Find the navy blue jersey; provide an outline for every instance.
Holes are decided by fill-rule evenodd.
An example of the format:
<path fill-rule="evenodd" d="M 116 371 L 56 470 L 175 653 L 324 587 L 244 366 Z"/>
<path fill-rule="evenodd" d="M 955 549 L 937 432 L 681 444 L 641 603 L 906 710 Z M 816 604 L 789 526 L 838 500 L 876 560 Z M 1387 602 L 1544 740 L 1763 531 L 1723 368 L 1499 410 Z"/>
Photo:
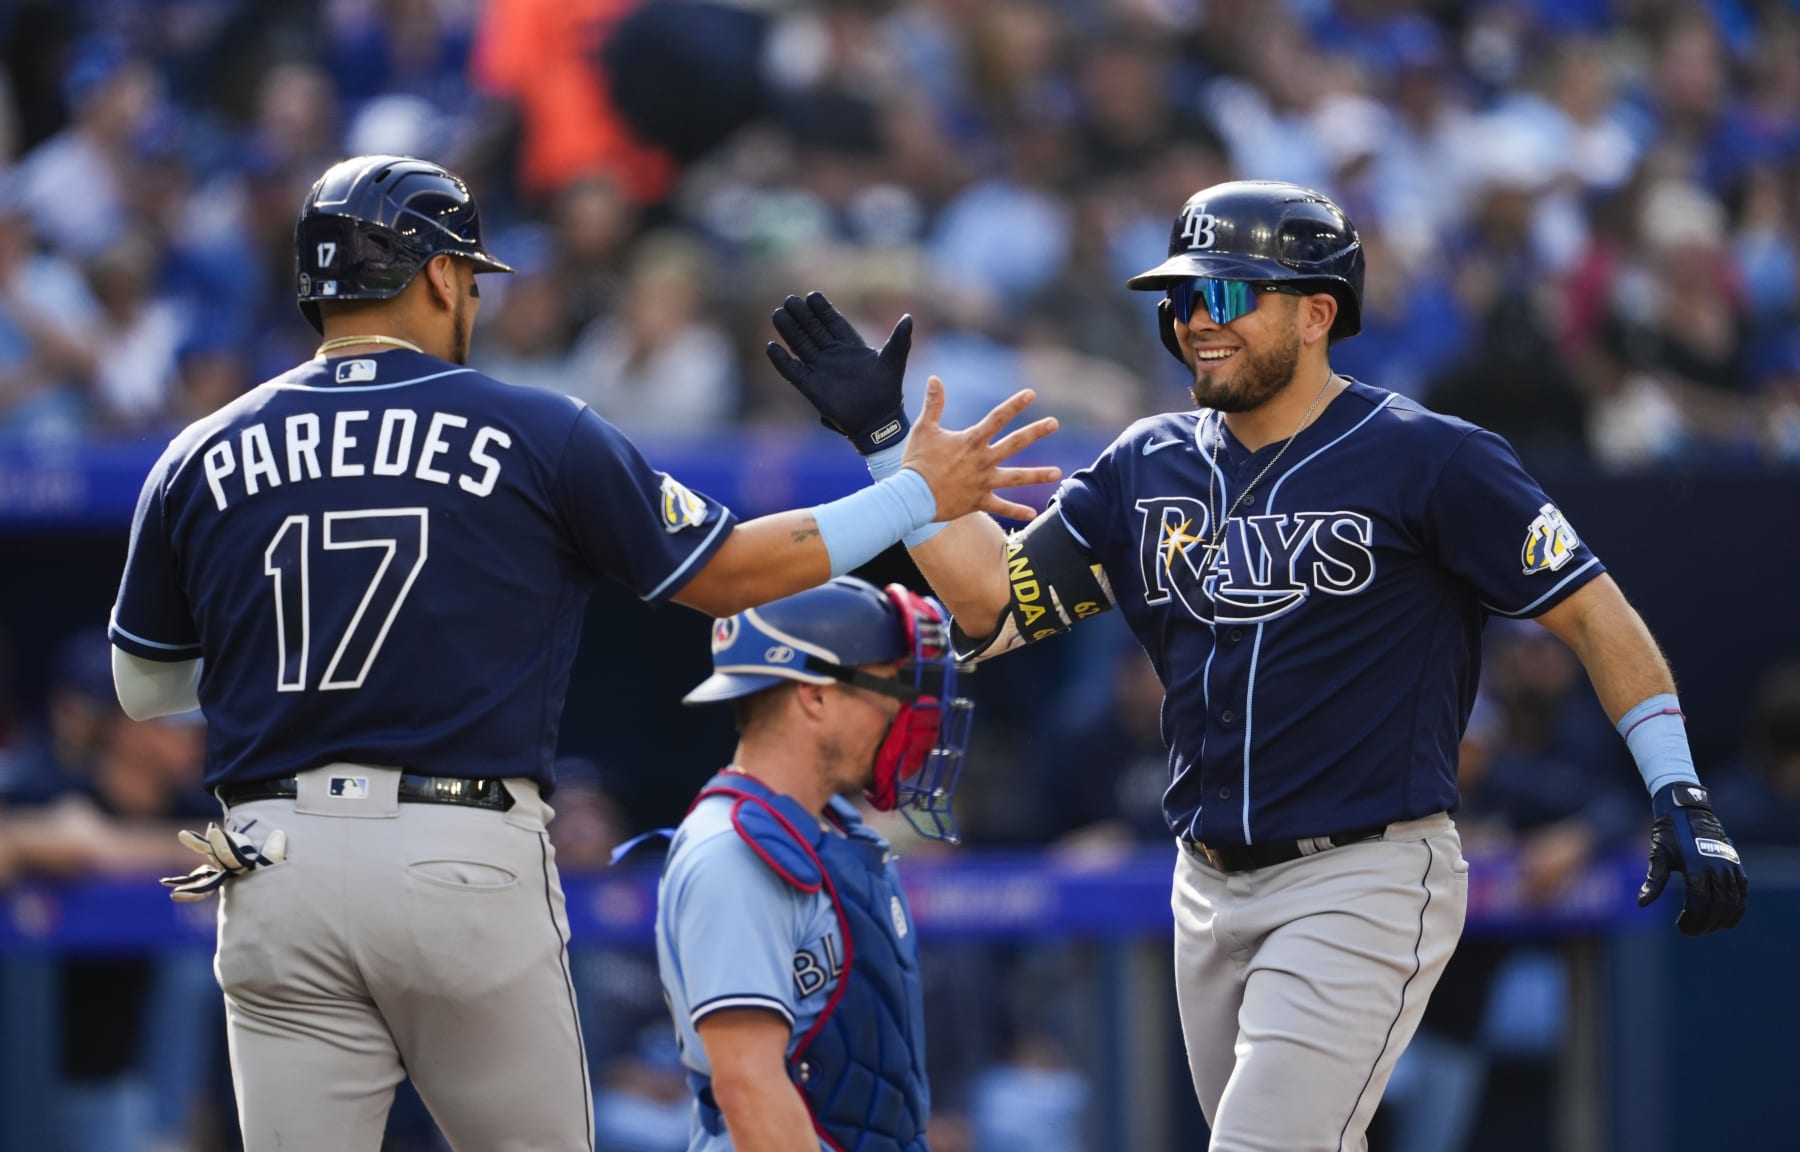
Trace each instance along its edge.
<path fill-rule="evenodd" d="M 208 723 L 207 786 L 276 777 L 335 761 L 376 763 L 445 777 L 528 776 L 546 785 L 585 603 L 599 576 L 615 577 L 652 602 L 673 596 L 727 538 L 730 512 L 650 467 L 626 438 L 582 403 L 556 393 L 511 386 L 431 356 L 390 350 L 379 355 L 302 364 L 186 429 L 172 443 L 143 485 L 111 631 L 114 644 L 138 656 L 167 661 L 205 657 L 198 695 Z"/>
<path fill-rule="evenodd" d="M 1128 623 L 1151 657 L 1167 693 L 1162 718 L 1172 777 L 1163 807 L 1174 831 L 1211 844 L 1236 844 L 1322 835 L 1454 809 L 1458 744 L 1478 686 L 1481 628 L 1488 613 L 1527 618 L 1548 610 L 1604 570 L 1501 438 L 1386 391 L 1352 382 L 1299 437 L 1229 519 L 1215 567 L 1203 568 L 1213 525 L 1281 449 L 1280 441 L 1248 453 L 1211 410 L 1161 415 L 1135 423 L 1094 464 L 1066 480 L 1056 500 L 1065 522 L 1101 562 Z"/>

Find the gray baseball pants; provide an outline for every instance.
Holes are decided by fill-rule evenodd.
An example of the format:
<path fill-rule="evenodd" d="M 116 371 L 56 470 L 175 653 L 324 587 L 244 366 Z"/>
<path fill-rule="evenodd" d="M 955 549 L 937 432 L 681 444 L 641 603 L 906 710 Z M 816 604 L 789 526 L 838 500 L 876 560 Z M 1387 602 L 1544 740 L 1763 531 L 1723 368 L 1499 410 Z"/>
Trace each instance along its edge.
<path fill-rule="evenodd" d="M 398 770 L 359 765 L 332 765 L 301 774 L 298 799 L 257 800 L 231 809 L 233 822 L 257 819 L 249 834 L 260 843 L 277 826 L 288 833 L 287 861 L 228 881 L 222 889 L 215 972 L 225 995 L 232 1072 L 246 1152 L 378 1152 L 396 1084 L 409 1076 L 442 1131 L 458 1152 L 592 1152 L 592 1099 L 565 948 L 568 932 L 564 899 L 545 827 L 553 813 L 530 780 L 505 781 L 516 802 L 510 812 L 397 801 Z M 329 795 L 332 776 L 367 782 L 340 788 L 349 795 Z"/>
<path fill-rule="evenodd" d="M 1461 935 L 1468 898 L 1467 866 L 1449 816 L 1441 814 L 1389 825 L 1383 838 L 1339 847 L 1283 864 L 1227 875 L 1181 849 L 1173 883 L 1177 996 L 1192 1079 L 1212 1135 L 1211 1152 L 1365 1152 L 1367 1128 L 1399 1056 L 1415 1032 L 1427 1002 Z"/>

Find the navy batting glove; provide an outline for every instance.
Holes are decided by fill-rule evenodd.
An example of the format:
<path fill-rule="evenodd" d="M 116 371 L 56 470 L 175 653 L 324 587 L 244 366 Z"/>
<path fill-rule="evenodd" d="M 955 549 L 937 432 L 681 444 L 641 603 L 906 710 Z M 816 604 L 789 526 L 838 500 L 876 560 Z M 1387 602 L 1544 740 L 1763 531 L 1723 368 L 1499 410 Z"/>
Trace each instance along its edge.
<path fill-rule="evenodd" d="M 1660 788 L 1651 801 L 1654 815 L 1648 874 L 1637 899 L 1641 908 L 1655 901 L 1661 894 L 1671 871 L 1683 873 L 1686 891 L 1676 926 L 1683 935 L 1696 936 L 1735 926 L 1743 917 L 1749 884 L 1736 850 L 1712 810 L 1707 790 L 1693 783 L 1678 782 Z"/>
<path fill-rule="evenodd" d="M 776 370 L 805 396 L 820 414 L 823 423 L 847 436 L 864 456 L 900 443 L 911 425 L 904 411 L 903 379 L 911 342 L 913 320 L 910 314 L 902 317 L 879 353 L 867 345 L 854 328 L 821 292 L 810 293 L 804 300 L 791 294 L 772 316 L 773 325 L 788 348 L 771 341 L 765 351 Z"/>

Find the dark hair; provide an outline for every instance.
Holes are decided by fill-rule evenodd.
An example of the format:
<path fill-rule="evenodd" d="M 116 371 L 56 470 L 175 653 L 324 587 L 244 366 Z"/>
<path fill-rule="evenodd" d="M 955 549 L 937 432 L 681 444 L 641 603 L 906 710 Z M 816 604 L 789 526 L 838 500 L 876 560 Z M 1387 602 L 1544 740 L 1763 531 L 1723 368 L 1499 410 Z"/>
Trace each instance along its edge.
<path fill-rule="evenodd" d="M 796 681 L 777 685 L 743 696 L 729 700 L 736 729 L 740 735 L 747 735 L 770 714 L 785 692 L 797 687 Z"/>

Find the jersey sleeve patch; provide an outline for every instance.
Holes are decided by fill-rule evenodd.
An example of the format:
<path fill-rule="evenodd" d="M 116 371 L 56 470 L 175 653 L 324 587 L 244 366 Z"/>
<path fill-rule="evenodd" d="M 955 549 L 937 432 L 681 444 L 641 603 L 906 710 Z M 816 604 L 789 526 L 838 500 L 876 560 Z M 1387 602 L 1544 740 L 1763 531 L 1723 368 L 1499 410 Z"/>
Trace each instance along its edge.
<path fill-rule="evenodd" d="M 1574 558 L 1582 542 L 1562 512 L 1552 503 L 1546 502 L 1541 507 L 1537 516 L 1528 527 L 1521 551 L 1522 573 L 1528 575 L 1541 572 L 1555 572 L 1561 570 Z"/>
<path fill-rule="evenodd" d="M 662 520 L 665 531 L 672 534 L 706 523 L 708 508 L 706 501 L 671 476 L 663 474 L 660 487 Z"/>

